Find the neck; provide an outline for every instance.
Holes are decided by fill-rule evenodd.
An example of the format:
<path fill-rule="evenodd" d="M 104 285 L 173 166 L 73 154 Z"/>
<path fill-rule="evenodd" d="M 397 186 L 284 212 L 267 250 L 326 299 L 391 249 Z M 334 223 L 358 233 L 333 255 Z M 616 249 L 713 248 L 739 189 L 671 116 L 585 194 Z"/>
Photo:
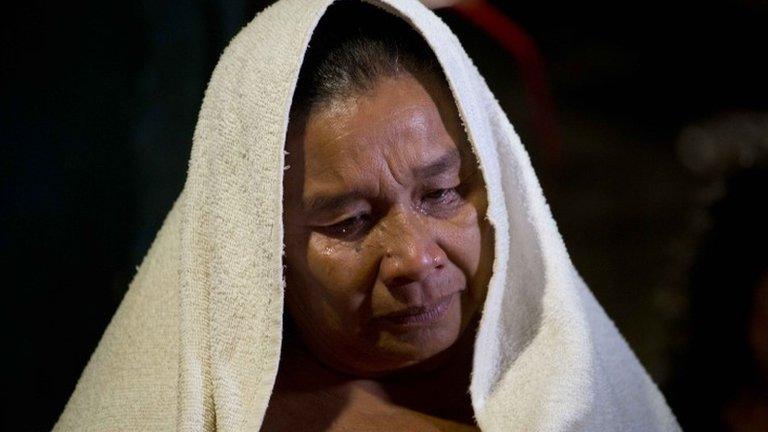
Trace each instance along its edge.
<path fill-rule="evenodd" d="M 473 423 L 473 412 L 469 395 L 469 389 L 476 323 L 473 323 L 447 352 L 429 362 L 411 367 L 388 376 L 373 379 L 351 376 L 332 369 L 317 360 L 297 338 L 286 338 L 283 350 L 275 391 L 310 393 L 315 392 L 331 397 L 345 399 L 356 392 L 362 392 L 380 402 L 445 419 L 466 423 Z M 436 393 L 442 396 L 435 398 Z"/>
<path fill-rule="evenodd" d="M 473 422 L 473 411 L 470 398 L 469 389 L 472 365 L 475 331 L 476 327 L 472 324 L 442 358 L 437 358 L 430 364 L 418 365 L 391 376 L 379 380 L 379 384 L 383 390 L 395 404 L 438 417 L 469 423 Z M 442 395 L 437 399 L 435 395 Z"/>

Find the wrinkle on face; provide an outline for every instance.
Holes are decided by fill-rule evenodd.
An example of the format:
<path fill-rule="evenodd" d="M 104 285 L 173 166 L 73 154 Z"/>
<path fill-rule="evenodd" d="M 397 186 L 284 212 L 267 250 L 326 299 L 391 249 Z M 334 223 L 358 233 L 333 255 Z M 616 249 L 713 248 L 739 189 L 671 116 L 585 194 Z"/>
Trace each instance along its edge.
<path fill-rule="evenodd" d="M 423 361 L 451 347 L 483 302 L 491 265 L 481 260 L 490 250 L 487 221 L 483 217 L 487 206 L 484 188 L 457 113 L 447 89 L 405 74 L 394 78 L 381 78 L 370 92 L 312 108 L 301 133 L 291 135 L 287 143 L 292 170 L 286 172 L 285 184 L 286 303 L 309 348 L 322 360 L 340 370 L 358 374 L 385 373 Z M 381 317 L 415 307 L 428 306 L 456 295 L 444 317 L 429 326 L 408 328 L 388 325 Z M 350 221 L 366 229 L 353 231 L 336 230 Z"/>

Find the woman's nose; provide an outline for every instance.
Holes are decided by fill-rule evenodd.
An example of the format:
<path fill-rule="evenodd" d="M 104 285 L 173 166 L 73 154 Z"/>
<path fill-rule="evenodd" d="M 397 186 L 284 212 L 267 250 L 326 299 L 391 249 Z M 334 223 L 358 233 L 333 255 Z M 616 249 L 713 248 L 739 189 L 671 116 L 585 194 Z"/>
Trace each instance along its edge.
<path fill-rule="evenodd" d="M 380 271 L 383 283 L 397 296 L 397 291 L 412 291 L 407 288 L 412 287 L 419 291 L 423 288 L 420 283 L 425 281 L 433 272 L 438 271 L 444 267 L 447 257 L 442 249 L 435 240 L 433 232 L 426 217 L 409 211 L 399 211 L 392 215 L 389 221 L 385 221 L 385 226 L 383 242 L 383 254 Z M 404 295 L 409 296 L 417 293 L 400 292 Z"/>

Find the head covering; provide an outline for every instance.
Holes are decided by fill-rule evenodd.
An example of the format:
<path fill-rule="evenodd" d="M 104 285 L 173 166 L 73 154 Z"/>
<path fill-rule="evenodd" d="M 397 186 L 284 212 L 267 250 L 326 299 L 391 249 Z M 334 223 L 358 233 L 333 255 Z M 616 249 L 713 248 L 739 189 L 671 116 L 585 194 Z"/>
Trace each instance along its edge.
<path fill-rule="evenodd" d="M 55 429 L 59 431 L 120 430 L 255 431 L 260 427 L 272 390 L 280 358 L 283 305 L 283 248 L 282 203 L 285 142 L 289 111 L 302 60 L 315 27 L 332 0 L 281 0 L 261 12 L 225 49 L 209 83 L 196 127 L 186 183 L 80 379 Z M 476 339 L 470 390 L 476 420 L 483 431 L 555 431 L 576 430 L 667 431 L 680 430 L 662 395 L 573 267 L 521 142 L 479 73 L 448 27 L 417 0 L 370 0 L 372 4 L 403 18 L 427 41 L 441 65 L 485 179 L 489 204 L 487 216 L 495 231 L 493 271 Z"/>

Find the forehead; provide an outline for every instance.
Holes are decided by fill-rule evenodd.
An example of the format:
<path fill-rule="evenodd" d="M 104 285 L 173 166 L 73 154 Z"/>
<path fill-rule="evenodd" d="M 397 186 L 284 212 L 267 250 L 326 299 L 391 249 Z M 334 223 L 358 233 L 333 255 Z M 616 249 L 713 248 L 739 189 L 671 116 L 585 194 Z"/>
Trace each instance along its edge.
<path fill-rule="evenodd" d="M 315 181 L 347 180 L 361 174 L 369 174 L 384 165 L 395 175 L 406 175 L 410 167 L 421 165 L 455 149 L 465 154 L 463 133 L 453 100 L 448 91 L 416 79 L 409 74 L 394 78 L 381 78 L 371 91 L 331 102 L 313 110 L 308 119 L 303 139 L 304 164 L 306 180 Z"/>

